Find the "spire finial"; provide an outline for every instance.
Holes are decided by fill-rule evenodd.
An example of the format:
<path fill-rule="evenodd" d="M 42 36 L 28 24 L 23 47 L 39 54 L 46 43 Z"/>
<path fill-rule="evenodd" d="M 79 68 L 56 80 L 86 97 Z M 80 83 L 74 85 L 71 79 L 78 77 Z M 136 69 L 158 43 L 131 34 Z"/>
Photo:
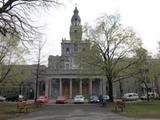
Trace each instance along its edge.
<path fill-rule="evenodd" d="M 75 7 L 74 14 L 78 14 L 77 4 L 76 2 Z"/>
<path fill-rule="evenodd" d="M 75 7 L 77 7 L 77 3 L 75 3 Z"/>

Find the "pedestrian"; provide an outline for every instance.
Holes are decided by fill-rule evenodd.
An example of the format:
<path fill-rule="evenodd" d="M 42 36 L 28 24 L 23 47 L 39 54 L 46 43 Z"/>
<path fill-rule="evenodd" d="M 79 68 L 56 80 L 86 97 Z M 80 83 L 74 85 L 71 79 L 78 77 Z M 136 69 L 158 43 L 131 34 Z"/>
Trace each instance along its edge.
<path fill-rule="evenodd" d="M 103 101 L 103 95 L 100 95 L 99 98 L 100 103 L 104 102 Z"/>

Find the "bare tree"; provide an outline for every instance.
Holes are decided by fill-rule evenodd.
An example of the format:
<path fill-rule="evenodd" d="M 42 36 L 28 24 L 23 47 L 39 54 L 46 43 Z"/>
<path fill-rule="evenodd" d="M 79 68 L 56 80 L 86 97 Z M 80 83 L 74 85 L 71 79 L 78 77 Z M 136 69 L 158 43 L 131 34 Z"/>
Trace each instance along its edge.
<path fill-rule="evenodd" d="M 42 57 L 44 57 L 42 54 L 42 50 L 46 42 L 47 41 L 43 41 L 40 39 L 37 41 L 38 43 L 36 48 L 38 53 L 37 54 L 37 62 L 36 60 L 37 64 L 36 62 L 37 66 L 36 64 L 36 69 L 35 73 L 33 73 L 35 76 L 35 100 L 34 98 L 35 102 L 36 104 L 36 101 L 39 95 L 39 91 L 38 93 L 39 89 L 39 83 L 38 85 L 39 81 L 39 80 L 41 72 L 41 67 Z"/>
<path fill-rule="evenodd" d="M 37 27 L 36 27 L 31 24 L 32 20 L 30 16 L 32 15 L 30 14 L 34 12 L 32 11 L 40 11 L 41 9 L 41 7 L 46 8 L 50 6 L 56 6 L 61 4 L 57 1 L 59 0 L 0 0 L 0 31 L 1 35 L 5 36 L 8 34 L 15 36 L 16 36 L 20 39 L 24 41 L 32 41 L 34 37 L 34 36 L 37 32 Z"/>
<path fill-rule="evenodd" d="M 119 78 L 122 79 L 123 77 L 128 75 L 127 74 L 126 69 L 129 69 L 132 65 L 136 63 L 136 61 L 134 61 L 130 58 L 135 54 L 135 49 L 141 47 L 141 40 L 138 36 L 131 28 L 122 26 L 120 23 L 119 16 L 115 16 L 111 15 L 109 16 L 105 15 L 97 19 L 97 23 L 94 27 L 90 26 L 86 26 L 84 30 L 85 32 L 85 36 L 90 42 L 90 46 L 84 51 L 80 52 L 80 60 L 87 64 L 91 65 L 95 67 L 100 70 L 102 74 L 106 76 L 108 87 L 109 92 L 110 100 L 113 101 L 113 81 Z"/>
<path fill-rule="evenodd" d="M 33 42 L 37 36 L 36 36 L 38 33 L 38 27 L 32 25 L 32 20 L 31 16 L 33 13 L 33 11 L 38 11 L 42 10 L 39 8 L 47 8 L 51 6 L 57 6 L 61 4 L 61 3 L 58 2 L 58 0 L 0 0 L 0 68 L 1 72 L 3 72 L 0 77 L 0 82 L 1 82 L 5 79 L 7 75 L 10 72 L 11 68 L 10 64 L 11 65 L 17 64 L 24 61 L 23 53 L 27 52 L 28 50 L 23 47 L 22 45 L 26 40 L 27 42 L 28 43 L 33 43 Z M 3 66 L 6 65 L 8 65 L 8 69 L 6 72 L 6 66 L 4 71 L 3 69 Z"/>

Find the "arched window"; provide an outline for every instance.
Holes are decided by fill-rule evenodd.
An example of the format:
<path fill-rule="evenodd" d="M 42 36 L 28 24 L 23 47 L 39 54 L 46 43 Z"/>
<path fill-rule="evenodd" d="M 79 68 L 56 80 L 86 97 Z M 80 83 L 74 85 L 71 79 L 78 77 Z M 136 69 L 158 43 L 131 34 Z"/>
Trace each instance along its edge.
<path fill-rule="evenodd" d="M 74 51 L 77 52 L 78 52 L 78 46 L 75 42 L 74 47 Z"/>
<path fill-rule="evenodd" d="M 66 54 L 69 54 L 70 53 L 70 49 L 68 47 L 66 50 Z"/>
<path fill-rule="evenodd" d="M 66 69 L 69 69 L 69 64 L 66 64 Z"/>

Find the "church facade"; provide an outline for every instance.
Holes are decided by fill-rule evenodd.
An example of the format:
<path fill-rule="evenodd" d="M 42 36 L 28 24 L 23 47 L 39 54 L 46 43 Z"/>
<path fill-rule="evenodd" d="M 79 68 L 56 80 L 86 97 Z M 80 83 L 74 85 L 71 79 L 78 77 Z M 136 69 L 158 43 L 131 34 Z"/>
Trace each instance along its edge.
<path fill-rule="evenodd" d="M 71 19 L 71 23 L 69 32 L 70 34 L 70 40 L 62 39 L 61 46 L 61 56 L 54 56 L 50 55 L 48 59 L 48 67 L 44 70 L 40 76 L 39 81 L 39 95 L 44 94 L 50 98 L 55 98 L 60 95 L 64 95 L 70 98 L 72 98 L 76 95 L 80 94 L 85 96 L 86 97 L 90 96 L 91 95 L 95 95 L 106 94 L 106 90 L 105 85 L 106 87 L 105 77 L 102 76 L 96 73 L 94 70 L 90 69 L 82 70 L 82 71 L 78 68 L 78 64 L 75 59 L 75 55 L 78 51 L 85 50 L 85 47 L 87 47 L 87 40 L 82 40 L 82 30 L 81 19 L 78 13 L 79 12 L 77 8 L 78 7 L 75 7 L 72 18 Z"/>

